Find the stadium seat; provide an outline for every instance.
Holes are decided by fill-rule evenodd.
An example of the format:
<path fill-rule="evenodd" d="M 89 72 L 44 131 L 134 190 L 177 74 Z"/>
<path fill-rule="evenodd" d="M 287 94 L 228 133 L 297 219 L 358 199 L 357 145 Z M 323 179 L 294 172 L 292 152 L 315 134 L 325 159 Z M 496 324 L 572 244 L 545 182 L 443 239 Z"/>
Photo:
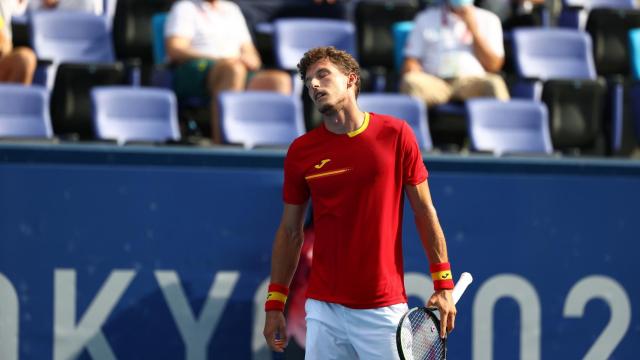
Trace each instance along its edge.
<path fill-rule="evenodd" d="M 591 47 L 591 40 L 585 32 L 569 29 L 516 29 L 513 33 L 514 57 L 516 70 L 521 82 L 541 87 L 541 93 L 535 93 L 533 100 L 541 100 L 548 106 L 551 129 L 551 137 L 555 148 L 568 153 L 583 153 L 595 155 L 603 155 L 608 151 L 604 130 L 604 118 L 606 85 L 603 80 L 597 78 L 593 61 Z M 514 91 L 514 96 L 519 96 Z"/>
<path fill-rule="evenodd" d="M 31 14 L 31 37 L 33 47 L 39 59 L 50 60 L 55 63 L 71 62 L 98 63 L 113 63 L 115 59 L 111 38 L 105 18 L 87 13 L 61 10 L 59 11 L 37 11 Z"/>
<path fill-rule="evenodd" d="M 39 11 L 32 14 L 31 33 L 33 47 L 39 59 L 48 60 L 52 62 L 48 84 L 52 89 L 50 106 L 54 132 L 60 135 L 78 137 L 82 139 L 89 139 L 93 137 L 93 131 L 91 123 L 91 105 L 89 94 L 91 87 L 101 85 L 125 84 L 128 80 L 124 64 L 116 63 L 110 34 L 105 17 L 79 12 L 49 11 Z"/>
<path fill-rule="evenodd" d="M 361 67 L 371 80 L 369 85 L 364 85 L 363 89 L 367 91 L 381 91 L 388 90 L 393 91 L 397 90 L 398 74 L 394 59 L 394 36 L 392 28 L 395 23 L 412 20 L 419 11 L 418 1 L 409 0 L 399 1 L 363 0 L 357 2 L 355 6 L 355 17 L 358 51 Z"/>
<path fill-rule="evenodd" d="M 231 144 L 243 144 L 245 148 L 252 148 L 256 146 L 279 146 L 286 147 L 297 137 L 304 133 L 304 125 L 299 104 L 293 97 L 272 92 L 250 91 L 243 92 L 223 92 L 218 96 L 221 128 L 224 142 Z"/>
<path fill-rule="evenodd" d="M 598 8 L 590 11 L 586 27 L 593 41 L 593 51 L 596 70 L 599 75 L 606 78 L 609 86 L 610 107 L 619 115 L 614 120 L 611 132 L 614 140 L 612 146 L 613 152 L 619 154 L 629 154 L 633 151 L 636 141 L 633 137 L 633 123 L 628 111 L 630 98 L 625 94 L 630 91 L 633 70 L 631 61 L 632 51 L 629 39 L 629 34 L 631 30 L 640 26 L 640 10 L 627 8 L 619 9 Z"/>
<path fill-rule="evenodd" d="M 629 43 L 629 31 L 640 26 L 640 10 L 604 9 L 595 9 L 590 12 L 586 28 L 593 41 L 593 51 L 596 70 L 599 75 L 607 77 L 616 75 L 626 77 L 631 75 Z"/>
<path fill-rule="evenodd" d="M 151 23 L 152 25 L 152 40 L 153 60 L 154 64 L 159 65 L 166 63 L 166 54 L 164 34 L 164 29 L 168 13 L 162 12 L 153 15 Z"/>
<path fill-rule="evenodd" d="M 361 93 L 358 97 L 358 102 L 362 110 L 375 113 L 390 115 L 406 121 L 410 125 L 414 132 L 420 148 L 426 151 L 431 151 L 433 147 L 431 136 L 429 130 L 426 107 L 424 102 L 410 96 L 402 94 L 380 93 Z"/>
<path fill-rule="evenodd" d="M 472 150 L 479 151 L 490 151 L 497 155 L 508 153 L 518 153 L 549 154 L 553 152 L 550 136 L 547 110 L 545 105 L 537 101 L 517 99 L 505 102 L 493 99 L 470 99 L 466 103 L 468 127 Z"/>
<path fill-rule="evenodd" d="M 152 24 L 152 19 L 155 14 L 168 11 L 173 1 L 169 0 L 118 0 L 114 21 L 113 39 L 117 58 L 123 60 L 136 60 L 140 62 L 146 67 L 154 63 L 153 41 L 154 35 Z"/>
<path fill-rule="evenodd" d="M 403 21 L 392 24 L 392 29 L 394 45 L 394 65 L 397 72 L 400 72 L 402 68 L 404 60 L 404 49 L 407 38 L 412 30 L 414 26 L 414 21 Z"/>
<path fill-rule="evenodd" d="M 177 104 L 174 93 L 165 89 L 113 86 L 94 87 L 91 92 L 93 108 L 93 120 L 97 138 L 115 140 L 120 144 L 135 141 L 164 142 L 169 140 L 176 141 L 180 140 L 180 135 L 177 117 Z"/>
<path fill-rule="evenodd" d="M 623 10 L 632 9 L 636 7 L 634 0 L 563 0 L 562 12 L 560 14 L 558 21 L 558 26 L 584 30 L 591 11 L 595 9 L 612 9 Z"/>
<path fill-rule="evenodd" d="M 636 80 L 640 79 L 640 28 L 635 28 L 629 31 L 629 42 L 630 60 L 633 77 Z"/>
<path fill-rule="evenodd" d="M 314 47 L 323 46 L 334 46 L 337 48 L 348 52 L 357 58 L 355 31 L 353 24 L 345 20 L 322 19 L 287 18 L 276 20 L 274 24 L 274 39 L 275 55 L 277 64 L 280 68 L 291 71 L 295 71 L 298 63 L 306 51 Z"/>
<path fill-rule="evenodd" d="M 49 102 L 49 96 L 46 88 L 39 86 L 29 86 L 9 84 L 0 84 L 0 137 L 5 138 L 51 138 L 53 134 L 48 108 Z"/>

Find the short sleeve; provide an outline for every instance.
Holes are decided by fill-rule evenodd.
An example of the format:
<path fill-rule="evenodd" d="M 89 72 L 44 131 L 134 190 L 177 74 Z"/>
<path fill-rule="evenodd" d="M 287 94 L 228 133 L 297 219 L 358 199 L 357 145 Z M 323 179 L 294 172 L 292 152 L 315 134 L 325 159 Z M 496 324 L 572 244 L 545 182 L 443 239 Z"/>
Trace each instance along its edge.
<path fill-rule="evenodd" d="M 195 35 L 195 22 L 194 20 L 197 15 L 197 10 L 191 2 L 187 1 L 179 1 L 173 5 L 168 15 L 165 25 L 165 37 L 176 36 L 191 38 Z"/>
<path fill-rule="evenodd" d="M 241 44 L 252 42 L 252 38 L 245 18 L 244 17 L 240 8 L 237 4 L 231 3 L 234 7 L 235 16 L 237 19 L 237 23 L 239 24 L 238 29 L 238 34 L 236 34 Z"/>
<path fill-rule="evenodd" d="M 419 15 L 415 22 L 415 25 L 412 29 L 407 38 L 404 49 L 404 56 L 413 58 L 422 59 L 424 52 L 424 43 L 422 35 L 423 31 L 421 18 L 425 15 Z"/>
<path fill-rule="evenodd" d="M 428 173 L 423 161 L 415 135 L 412 129 L 408 126 L 406 122 L 403 122 L 400 134 L 400 140 L 402 155 L 403 184 L 407 185 L 417 185 L 425 181 L 428 177 Z"/>
<path fill-rule="evenodd" d="M 498 56 L 503 57 L 505 56 L 505 52 L 504 48 L 503 37 L 502 25 L 499 18 L 494 14 L 488 11 L 487 10 L 484 14 L 485 19 L 484 20 L 485 26 L 483 26 L 484 30 L 483 33 L 485 35 L 490 47 Z"/>
<path fill-rule="evenodd" d="M 294 142 L 291 146 L 284 161 L 284 174 L 283 197 L 283 201 L 286 203 L 296 205 L 304 204 L 308 200 L 310 193 L 308 186 L 304 177 L 304 174 L 296 160 Z"/>

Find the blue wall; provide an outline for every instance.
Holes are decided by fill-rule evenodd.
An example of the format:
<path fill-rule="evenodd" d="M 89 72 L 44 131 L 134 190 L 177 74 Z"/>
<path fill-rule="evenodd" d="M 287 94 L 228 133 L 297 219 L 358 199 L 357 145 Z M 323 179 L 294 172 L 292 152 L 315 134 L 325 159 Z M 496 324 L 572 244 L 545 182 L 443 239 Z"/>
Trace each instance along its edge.
<path fill-rule="evenodd" d="M 261 338 L 264 288 L 268 279 L 271 242 L 280 217 L 283 151 L 206 150 L 167 148 L 0 144 L 0 359 L 68 359 L 77 354 L 83 359 L 269 359 Z M 640 351 L 640 322 L 637 315 L 640 285 L 634 279 L 640 226 L 635 209 L 640 200 L 640 164 L 623 161 L 432 156 L 425 159 L 431 173 L 430 186 L 447 239 L 454 272 L 471 271 L 476 280 L 460 302 L 457 328 L 450 340 L 451 359 L 531 359 L 582 358 L 589 351 L 598 358 L 630 359 Z M 428 266 L 408 209 L 405 218 L 405 246 L 408 289 L 413 305 L 429 295 Z"/>

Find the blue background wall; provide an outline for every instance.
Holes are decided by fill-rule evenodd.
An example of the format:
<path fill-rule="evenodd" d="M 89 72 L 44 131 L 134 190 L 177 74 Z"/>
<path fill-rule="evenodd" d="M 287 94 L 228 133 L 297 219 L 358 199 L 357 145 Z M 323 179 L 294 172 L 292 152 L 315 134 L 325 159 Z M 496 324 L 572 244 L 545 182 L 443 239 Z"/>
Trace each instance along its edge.
<path fill-rule="evenodd" d="M 263 287 L 268 280 L 271 242 L 280 217 L 283 151 L 205 150 L 174 148 L 0 145 L 0 296 L 0 359 L 66 359 L 79 352 L 80 358 L 155 359 L 269 359 L 261 340 Z M 448 241 L 454 272 L 471 271 L 476 280 L 459 304 L 457 328 L 450 340 L 450 359 L 583 358 L 590 348 L 595 358 L 631 359 L 640 351 L 640 321 L 637 315 L 640 285 L 635 279 L 640 228 L 636 208 L 640 201 L 640 164 L 628 161 L 426 156 L 432 194 Z M 405 210 L 405 249 L 411 304 L 429 295 L 427 276 L 428 265 L 414 227 L 410 209 Z M 201 321 L 200 342 L 188 348 L 181 334 L 188 334 L 189 320 Z M 16 294 L 18 305 L 11 305 L 11 293 Z"/>

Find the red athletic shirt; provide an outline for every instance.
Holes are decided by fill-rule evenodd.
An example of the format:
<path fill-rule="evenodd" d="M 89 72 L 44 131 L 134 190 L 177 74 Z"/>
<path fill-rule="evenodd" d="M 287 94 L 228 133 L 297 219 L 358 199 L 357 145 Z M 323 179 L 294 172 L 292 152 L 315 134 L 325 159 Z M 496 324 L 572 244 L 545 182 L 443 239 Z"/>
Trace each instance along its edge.
<path fill-rule="evenodd" d="M 303 204 L 310 196 L 313 207 L 315 238 L 312 264 L 307 296 L 314 299 L 343 305 L 353 308 L 374 308 L 407 302 L 403 279 L 402 234 L 403 185 L 408 184 L 416 185 L 425 181 L 428 175 L 412 129 L 403 121 L 389 116 L 367 113 L 360 129 L 348 134 L 334 134 L 327 130 L 324 124 L 295 140 L 291 145 L 285 160 L 283 196 L 285 202 L 291 204 Z"/>

